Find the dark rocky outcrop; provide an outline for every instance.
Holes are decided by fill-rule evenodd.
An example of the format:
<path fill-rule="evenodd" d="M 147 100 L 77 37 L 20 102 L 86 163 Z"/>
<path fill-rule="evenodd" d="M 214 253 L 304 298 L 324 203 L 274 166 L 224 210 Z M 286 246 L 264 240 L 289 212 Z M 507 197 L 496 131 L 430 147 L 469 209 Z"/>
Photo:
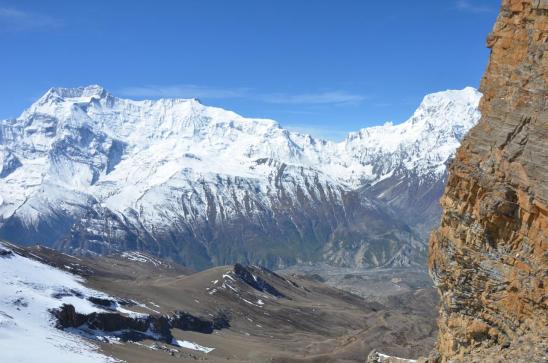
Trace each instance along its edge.
<path fill-rule="evenodd" d="M 13 172 L 22 165 L 20 159 L 10 151 L 8 150 L 0 150 L 0 178 L 5 178 Z"/>
<path fill-rule="evenodd" d="M 276 297 L 285 297 L 284 295 L 260 276 L 257 274 L 265 270 L 254 266 L 246 267 L 240 264 L 234 264 L 234 272 L 237 277 L 247 284 L 255 289 L 260 291 L 265 292 Z M 261 270 L 254 273 L 254 269 Z"/>
<path fill-rule="evenodd" d="M 171 327 L 187 331 L 193 331 L 206 334 L 211 334 L 214 330 L 214 326 L 213 321 L 194 316 L 190 314 L 183 311 L 177 311 L 171 318 L 170 316 L 169 322 Z"/>
<path fill-rule="evenodd" d="M 77 312 L 72 304 L 64 304 L 59 308 L 50 311 L 56 320 L 56 327 L 60 329 L 75 328 L 87 335 L 96 336 L 103 334 L 118 338 L 123 341 L 139 341 L 145 339 L 149 339 L 171 343 L 173 339 L 170 329 L 177 329 L 207 334 L 211 334 L 216 330 L 230 328 L 230 315 L 222 310 L 215 313 L 211 320 L 193 315 L 183 311 L 178 311 L 170 316 L 145 315 L 136 317 L 123 315 L 116 311 L 108 312 L 95 312 L 88 314 L 82 314 Z M 88 297 L 87 299 L 97 305 L 109 309 L 116 305 L 116 301 L 102 298 Z"/>
<path fill-rule="evenodd" d="M 211 319 L 195 316 L 189 313 L 182 311 L 178 311 L 169 317 L 169 323 L 170 327 L 186 331 L 192 331 L 205 334 L 212 334 L 216 330 L 222 330 L 230 327 L 230 314 L 222 309 L 213 314 Z"/>
<path fill-rule="evenodd" d="M 14 255 L 12 251 L 8 249 L 6 249 L 0 246 L 0 258 L 8 258 L 13 256 Z"/>
<path fill-rule="evenodd" d="M 214 314 L 212 319 L 213 323 L 213 328 L 216 330 L 226 329 L 230 328 L 231 324 L 230 326 L 231 314 L 227 311 L 226 311 L 222 309 L 220 310 L 219 310 Z"/>
<path fill-rule="evenodd" d="M 116 303 L 114 300 L 105 298 L 94 297 L 92 296 L 93 297 L 89 297 L 86 299 L 94 304 L 94 305 L 105 308 L 110 308 L 116 305 Z"/>
<path fill-rule="evenodd" d="M 90 332 L 97 331 L 103 333 L 108 333 L 124 341 L 137 341 L 145 339 L 152 339 L 171 343 L 173 339 L 170 329 L 169 319 L 164 316 L 128 317 L 115 312 L 109 313 L 95 312 L 88 314 L 83 314 L 76 312 L 74 306 L 69 304 L 64 304 L 58 309 L 51 310 L 51 312 L 56 319 L 56 327 L 60 329 L 77 328 L 85 332 Z"/>

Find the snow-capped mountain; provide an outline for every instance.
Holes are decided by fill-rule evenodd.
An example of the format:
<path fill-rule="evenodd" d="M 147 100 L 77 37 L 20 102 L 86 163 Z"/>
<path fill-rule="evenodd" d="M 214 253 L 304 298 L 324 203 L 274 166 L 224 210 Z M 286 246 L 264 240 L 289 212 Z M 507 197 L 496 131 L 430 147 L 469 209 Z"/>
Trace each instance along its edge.
<path fill-rule="evenodd" d="M 245 118 L 233 112 L 202 105 L 197 99 L 166 99 L 137 101 L 114 97 L 98 85 L 79 88 L 52 88 L 17 119 L 0 121 L 0 236 L 22 243 L 44 243 L 75 252 L 91 251 L 101 253 L 123 250 L 143 250 L 200 268 L 216 264 L 251 262 L 274 266 L 322 260 L 345 265 L 380 265 L 388 263 L 405 264 L 424 251 L 423 236 L 412 227 L 429 223 L 423 218 L 430 218 L 443 184 L 447 161 L 453 154 L 465 132 L 477 122 L 480 94 L 472 88 L 427 95 L 411 119 L 401 124 L 367 128 L 351 134 L 343 142 L 335 143 L 288 131 L 272 120 Z M 411 205 L 419 208 L 412 213 L 408 210 Z"/>

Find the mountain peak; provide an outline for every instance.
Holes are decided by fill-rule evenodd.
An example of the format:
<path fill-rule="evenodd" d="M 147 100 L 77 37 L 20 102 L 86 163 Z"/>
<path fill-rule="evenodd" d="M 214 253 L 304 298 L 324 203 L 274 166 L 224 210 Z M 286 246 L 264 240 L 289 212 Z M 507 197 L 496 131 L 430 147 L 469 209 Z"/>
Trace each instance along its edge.
<path fill-rule="evenodd" d="M 448 102 L 470 103 L 472 104 L 476 102 L 481 97 L 481 93 L 476 89 L 469 86 L 459 90 L 447 90 L 433 93 L 426 95 L 421 103 L 421 105 L 425 104 L 428 105 L 433 103 Z"/>
<path fill-rule="evenodd" d="M 427 123 L 432 126 L 445 127 L 456 124 L 460 124 L 466 120 L 471 112 L 477 112 L 477 108 L 482 95 L 479 91 L 472 87 L 465 87 L 464 89 L 458 90 L 448 90 L 429 94 L 425 96 L 417 109 L 409 120 L 404 123 L 414 125 Z M 467 127 L 473 126 L 472 124 L 468 124 Z"/>
<path fill-rule="evenodd" d="M 470 123 L 474 124 L 479 116 L 473 117 L 469 117 L 470 113 L 477 113 L 477 108 L 482 95 L 479 91 L 472 87 L 466 87 L 461 90 L 448 90 L 429 94 L 425 96 L 419 106 L 414 113 L 412 117 L 402 123 L 396 124 L 387 121 L 384 125 L 375 126 L 364 128 L 356 132 L 352 132 L 348 135 L 347 140 L 359 139 L 373 135 L 380 135 L 394 131 L 401 135 L 406 134 L 414 139 L 415 135 L 426 123 L 432 125 L 439 127 L 445 127 L 449 124 L 459 124 L 466 123 L 465 127 L 471 127 Z"/>
<path fill-rule="evenodd" d="M 48 114 L 54 116 L 60 116 L 59 113 L 69 114 L 68 113 L 73 104 L 89 103 L 93 100 L 103 100 L 111 97 L 111 95 L 102 87 L 98 85 L 90 85 L 86 86 L 72 88 L 58 87 L 52 87 L 41 97 L 19 116 L 18 119 L 25 119 L 31 117 L 32 114 Z"/>
<path fill-rule="evenodd" d="M 106 96 L 108 93 L 102 86 L 96 85 L 90 85 L 86 86 L 78 87 L 74 88 L 54 87 L 49 89 L 46 93 L 43 98 L 51 96 L 55 96 L 67 99 L 68 98 L 73 98 L 96 97 L 101 98 Z"/>

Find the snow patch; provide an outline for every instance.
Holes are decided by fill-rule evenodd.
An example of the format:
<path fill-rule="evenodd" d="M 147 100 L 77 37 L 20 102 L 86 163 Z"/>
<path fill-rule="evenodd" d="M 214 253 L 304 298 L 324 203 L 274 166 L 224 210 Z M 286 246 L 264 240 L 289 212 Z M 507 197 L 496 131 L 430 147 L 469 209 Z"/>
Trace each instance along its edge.
<path fill-rule="evenodd" d="M 214 350 L 216 348 L 212 348 L 199 345 L 199 344 L 184 340 L 177 340 L 175 338 L 172 344 L 181 347 L 197 351 L 200 351 L 206 353 L 206 354 Z"/>

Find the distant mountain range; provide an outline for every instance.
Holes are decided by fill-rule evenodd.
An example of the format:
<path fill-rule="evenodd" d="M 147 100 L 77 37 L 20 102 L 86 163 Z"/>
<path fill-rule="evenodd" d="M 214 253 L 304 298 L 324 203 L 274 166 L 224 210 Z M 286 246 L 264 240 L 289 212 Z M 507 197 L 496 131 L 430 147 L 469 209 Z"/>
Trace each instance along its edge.
<path fill-rule="evenodd" d="M 245 118 L 233 112 L 203 105 L 196 99 L 129 100 L 114 97 L 98 85 L 79 88 L 52 88 L 18 118 L 0 121 L 0 237 L 23 244 L 42 244 L 73 253 L 109 253 L 137 249 L 199 269 L 238 262 L 259 264 L 275 268 L 301 263 L 325 262 L 333 265 L 362 267 L 407 265 L 423 263 L 426 255 L 426 234 L 441 216 L 438 203 L 446 178 L 446 166 L 464 135 L 479 119 L 478 105 L 481 94 L 473 88 L 435 93 L 426 96 L 412 117 L 402 124 L 371 127 L 349 134 L 346 140 L 337 143 L 286 130 L 273 120 Z"/>

